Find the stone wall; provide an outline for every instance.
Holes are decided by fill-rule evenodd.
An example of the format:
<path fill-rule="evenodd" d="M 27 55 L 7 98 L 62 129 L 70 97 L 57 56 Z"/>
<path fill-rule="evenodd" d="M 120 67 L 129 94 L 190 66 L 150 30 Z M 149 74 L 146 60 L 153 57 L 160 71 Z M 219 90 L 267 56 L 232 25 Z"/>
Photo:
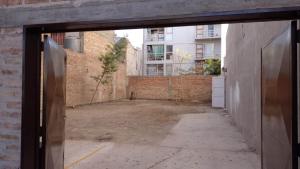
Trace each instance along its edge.
<path fill-rule="evenodd" d="M 22 85 L 22 55 L 23 51 L 22 47 L 23 43 L 22 33 L 22 28 L 15 28 L 11 28 L 3 29 L 0 28 L 0 91 L 0 169 L 18 169 L 20 161 L 21 125 Z"/>
<path fill-rule="evenodd" d="M 269 22 L 267 23 L 256 23 L 238 24 L 230 25 L 227 34 L 227 53 L 225 59 L 225 67 L 227 68 L 226 79 L 226 105 L 227 109 L 232 115 L 237 125 L 246 139 L 251 148 L 259 153 L 261 149 L 261 49 L 273 38 L 284 30 L 288 26 L 287 22 Z"/>
<path fill-rule="evenodd" d="M 173 100 L 177 100 L 190 101 L 204 103 L 210 103 L 212 95 L 212 76 L 205 76 L 189 75 L 187 76 L 181 76 L 159 77 L 138 77 L 140 76 L 133 77 L 129 77 L 128 82 L 128 98 L 143 99 L 152 99 Z"/>

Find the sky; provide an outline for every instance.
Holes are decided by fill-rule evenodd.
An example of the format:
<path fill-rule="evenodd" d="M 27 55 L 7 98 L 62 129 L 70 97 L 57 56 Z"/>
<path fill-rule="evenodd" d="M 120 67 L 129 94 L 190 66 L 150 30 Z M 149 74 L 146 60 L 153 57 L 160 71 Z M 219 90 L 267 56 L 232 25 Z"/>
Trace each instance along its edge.
<path fill-rule="evenodd" d="M 222 38 L 221 41 L 221 59 L 222 59 L 221 64 L 222 68 L 224 65 L 224 59 L 226 56 L 226 44 L 227 34 L 228 28 L 228 24 L 222 24 L 221 31 Z"/>
<path fill-rule="evenodd" d="M 116 30 L 115 32 L 118 37 L 127 37 L 131 43 L 134 47 L 142 48 L 143 40 L 143 29 L 132 29 L 128 30 Z"/>

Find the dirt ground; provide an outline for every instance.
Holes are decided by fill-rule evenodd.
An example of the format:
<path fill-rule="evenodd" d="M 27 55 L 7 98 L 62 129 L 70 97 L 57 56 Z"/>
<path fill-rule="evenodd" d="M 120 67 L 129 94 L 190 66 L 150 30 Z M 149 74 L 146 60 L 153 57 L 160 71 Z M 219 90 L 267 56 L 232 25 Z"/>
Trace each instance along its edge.
<path fill-rule="evenodd" d="M 186 103 L 170 101 L 140 100 L 128 101 L 130 100 L 121 100 L 123 101 L 110 102 L 78 107 L 74 109 L 72 108 L 67 109 L 66 132 L 66 140 L 84 140 L 106 142 L 108 141 L 117 143 L 140 144 L 155 144 L 163 140 L 173 126 L 178 123 L 182 114 L 194 114 L 205 113 L 211 109 L 209 105 L 200 105 L 197 103 Z"/>
<path fill-rule="evenodd" d="M 200 105 L 196 103 L 178 103 L 170 101 L 137 100 L 133 101 L 124 100 L 120 101 L 84 106 L 67 110 L 65 153 L 65 169 L 200 169 L 259 169 L 260 165 L 257 154 L 251 151 L 239 131 L 234 125 L 231 116 L 220 109 L 214 109 L 207 105 Z"/>

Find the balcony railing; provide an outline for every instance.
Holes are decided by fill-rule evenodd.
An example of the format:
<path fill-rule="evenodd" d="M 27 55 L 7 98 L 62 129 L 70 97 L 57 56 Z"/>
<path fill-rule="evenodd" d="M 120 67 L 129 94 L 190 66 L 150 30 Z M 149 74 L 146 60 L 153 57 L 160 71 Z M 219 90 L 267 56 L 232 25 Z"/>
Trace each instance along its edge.
<path fill-rule="evenodd" d="M 206 53 L 199 53 L 197 54 L 196 55 L 196 56 L 195 60 L 201 60 L 210 59 L 219 58 L 222 56 L 220 54 L 216 54 Z"/>
<path fill-rule="evenodd" d="M 150 41 L 164 41 L 165 39 L 165 38 L 164 34 L 150 34 L 152 35 L 148 35 L 147 40 Z"/>
<path fill-rule="evenodd" d="M 202 31 L 197 31 L 196 39 L 207 39 L 216 38 L 220 38 L 221 36 L 221 35 L 220 31 L 214 30 L 206 30 Z"/>
<path fill-rule="evenodd" d="M 147 61 L 160 61 L 164 60 L 164 54 L 162 53 L 148 53 L 147 56 Z"/>

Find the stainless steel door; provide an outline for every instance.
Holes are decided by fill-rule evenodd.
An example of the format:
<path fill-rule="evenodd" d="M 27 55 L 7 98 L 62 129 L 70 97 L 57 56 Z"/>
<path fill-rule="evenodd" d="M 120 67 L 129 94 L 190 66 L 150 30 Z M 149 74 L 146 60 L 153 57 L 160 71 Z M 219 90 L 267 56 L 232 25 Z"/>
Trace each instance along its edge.
<path fill-rule="evenodd" d="M 297 55 L 295 34 L 297 27 L 296 22 L 292 22 L 290 26 L 281 34 L 273 39 L 273 41 L 266 45 L 262 50 L 262 163 L 263 169 L 297 169 L 297 135 L 297 75 L 295 74 L 297 71 Z"/>
<path fill-rule="evenodd" d="M 43 87 L 43 113 L 44 111 L 43 119 L 44 137 L 43 139 L 45 160 L 44 169 L 64 169 L 64 158 L 65 120 L 65 77 L 66 55 L 64 49 L 55 43 L 52 39 L 48 37 L 44 41 L 44 50 Z"/>

